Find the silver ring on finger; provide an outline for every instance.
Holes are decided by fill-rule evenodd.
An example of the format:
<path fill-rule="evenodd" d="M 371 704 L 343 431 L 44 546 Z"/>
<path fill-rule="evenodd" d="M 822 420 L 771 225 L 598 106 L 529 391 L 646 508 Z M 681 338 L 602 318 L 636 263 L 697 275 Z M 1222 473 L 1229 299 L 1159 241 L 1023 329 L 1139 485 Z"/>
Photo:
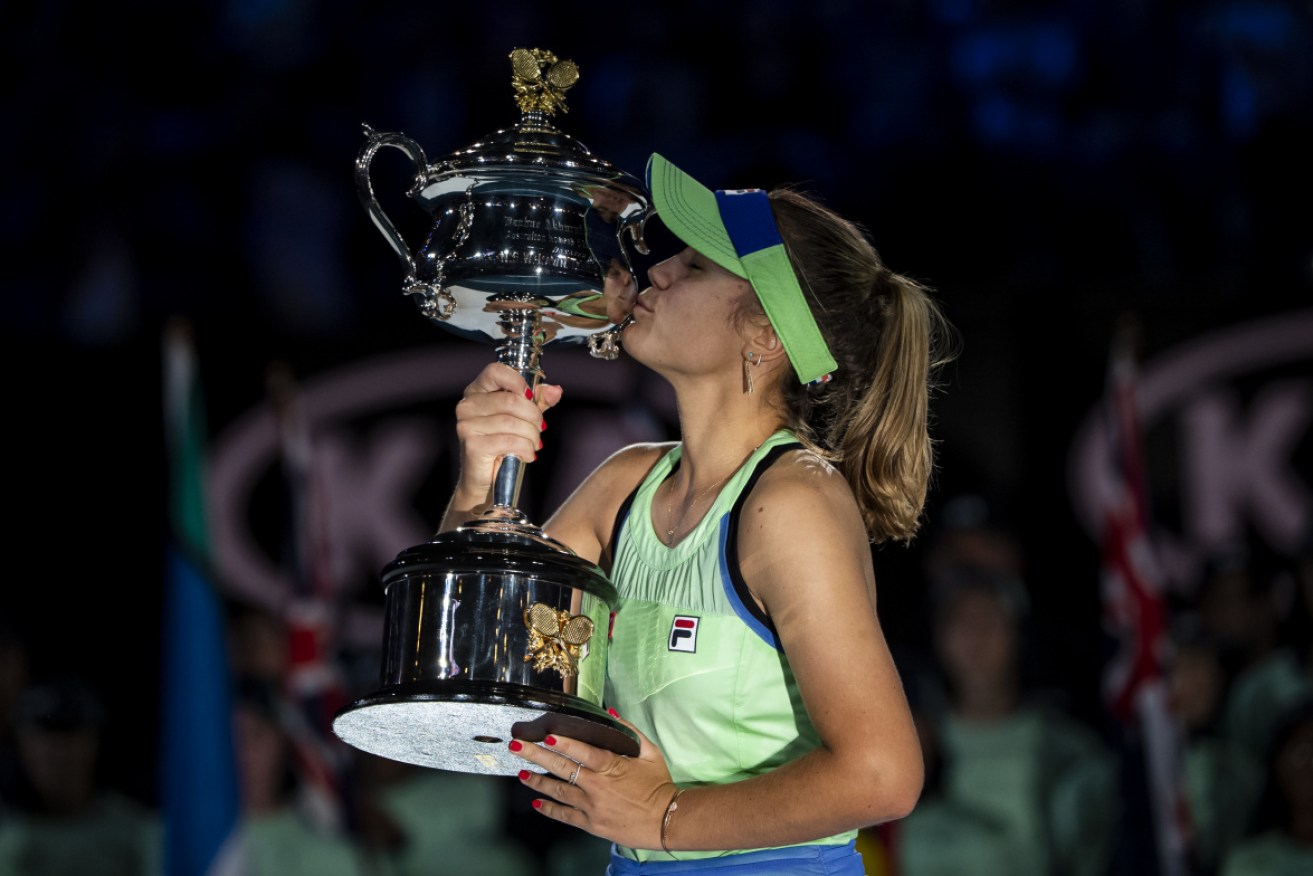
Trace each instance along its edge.
<path fill-rule="evenodd" d="M 582 764 L 577 762 L 568 780 L 568 784 L 575 785 L 579 774 L 582 768 Z"/>

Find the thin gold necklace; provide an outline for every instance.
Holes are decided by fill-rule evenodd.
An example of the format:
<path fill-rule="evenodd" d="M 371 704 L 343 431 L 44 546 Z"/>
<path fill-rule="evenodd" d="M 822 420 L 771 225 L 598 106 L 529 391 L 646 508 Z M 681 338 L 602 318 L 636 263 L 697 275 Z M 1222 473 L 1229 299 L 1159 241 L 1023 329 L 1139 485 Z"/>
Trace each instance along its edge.
<path fill-rule="evenodd" d="M 726 480 L 728 475 L 717 481 L 696 496 L 685 508 L 678 521 L 666 530 L 665 544 L 672 546 L 674 535 L 686 518 L 694 505 L 701 499 Z M 673 496 L 673 482 L 667 502 L 668 513 L 667 519 L 673 518 L 673 505 L 671 500 Z"/>
<path fill-rule="evenodd" d="M 743 466 L 742 462 L 728 474 L 715 482 L 696 496 L 685 508 L 679 519 L 666 530 L 665 542 L 668 547 L 672 545 L 675 532 L 680 528 L 693 507 L 712 490 L 723 483 Z M 673 505 L 672 501 L 674 488 L 672 483 L 667 501 L 667 519 L 673 518 Z M 745 463 L 765 442 L 765 438 L 744 457 Z"/>

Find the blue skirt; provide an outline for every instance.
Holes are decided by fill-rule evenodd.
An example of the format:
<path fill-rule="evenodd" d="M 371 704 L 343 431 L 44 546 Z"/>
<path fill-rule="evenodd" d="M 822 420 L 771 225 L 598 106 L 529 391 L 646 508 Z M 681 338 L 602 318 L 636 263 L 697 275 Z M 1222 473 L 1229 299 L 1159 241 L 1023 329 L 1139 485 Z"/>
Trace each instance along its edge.
<path fill-rule="evenodd" d="M 613 845 L 607 876 L 648 876 L 654 874 L 698 873 L 713 872 L 733 876 L 845 876 L 865 876 L 863 860 L 855 848 L 855 840 L 843 845 L 806 845 L 741 853 L 717 857 L 691 859 L 686 861 L 653 861 L 641 863 L 620 856 Z"/>

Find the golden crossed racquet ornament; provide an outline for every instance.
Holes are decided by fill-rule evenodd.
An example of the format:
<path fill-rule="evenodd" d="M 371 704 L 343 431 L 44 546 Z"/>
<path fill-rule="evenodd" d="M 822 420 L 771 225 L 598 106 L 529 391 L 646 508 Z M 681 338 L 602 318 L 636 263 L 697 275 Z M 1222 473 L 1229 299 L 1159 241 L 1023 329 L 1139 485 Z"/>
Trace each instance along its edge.
<path fill-rule="evenodd" d="M 543 603 L 535 603 L 524 612 L 525 623 L 530 633 L 528 651 L 525 656 L 525 662 L 533 661 L 535 669 L 539 671 L 554 669 L 565 678 L 576 676 L 578 672 L 578 661 L 587 657 L 587 644 L 594 631 L 593 621 L 585 615 L 571 616 L 568 612 L 555 609 Z"/>
<path fill-rule="evenodd" d="M 513 71 L 512 85 L 515 92 L 518 106 L 524 112 L 541 112 L 549 116 L 558 111 L 568 112 L 565 102 L 565 92 L 579 80 L 579 69 L 572 60 L 559 60 L 553 53 L 538 49 L 516 48 L 510 54 Z"/>

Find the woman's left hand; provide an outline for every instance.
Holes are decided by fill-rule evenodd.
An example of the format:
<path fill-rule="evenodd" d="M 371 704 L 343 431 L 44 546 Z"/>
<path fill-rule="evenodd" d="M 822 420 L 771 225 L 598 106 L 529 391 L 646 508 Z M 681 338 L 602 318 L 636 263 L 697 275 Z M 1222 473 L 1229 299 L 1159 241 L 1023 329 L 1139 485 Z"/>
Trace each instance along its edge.
<path fill-rule="evenodd" d="M 661 849 L 661 825 L 667 807 L 677 789 L 660 749 L 630 723 L 616 717 L 626 726 L 634 730 L 640 738 L 640 754 L 631 758 L 563 736 L 548 736 L 541 745 L 517 740 L 511 743 L 511 750 L 520 757 L 546 770 L 546 775 L 526 769 L 519 774 L 522 783 L 546 797 L 535 800 L 533 805 L 544 815 L 624 846 L 647 849 Z"/>

